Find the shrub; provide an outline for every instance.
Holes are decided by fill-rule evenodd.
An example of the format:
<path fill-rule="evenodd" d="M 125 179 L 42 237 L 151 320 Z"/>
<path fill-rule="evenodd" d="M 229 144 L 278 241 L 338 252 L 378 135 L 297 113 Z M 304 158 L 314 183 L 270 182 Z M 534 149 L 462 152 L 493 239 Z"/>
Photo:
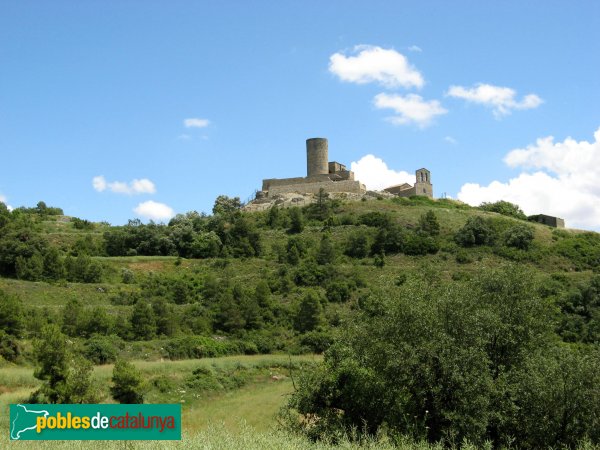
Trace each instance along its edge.
<path fill-rule="evenodd" d="M 322 308 L 320 300 L 317 294 L 311 291 L 309 291 L 303 298 L 300 303 L 294 319 L 294 328 L 301 333 L 314 330 L 322 321 Z"/>
<path fill-rule="evenodd" d="M 344 248 L 344 253 L 348 256 L 355 258 L 364 258 L 368 256 L 369 250 L 369 241 L 367 233 L 363 230 L 359 230 L 352 233 L 348 238 L 345 244 Z"/>
<path fill-rule="evenodd" d="M 0 289 L 0 329 L 8 334 L 20 337 L 24 327 L 24 319 L 22 302 L 20 298 L 15 295 L 9 294 Z"/>
<path fill-rule="evenodd" d="M 116 361 L 119 351 L 119 347 L 122 343 L 121 339 L 116 336 L 105 336 L 95 335 L 85 341 L 84 348 L 84 356 L 93 363 L 99 365 L 112 363 Z"/>
<path fill-rule="evenodd" d="M 498 202 L 491 203 L 483 202 L 478 208 L 484 211 L 494 212 L 500 214 L 507 216 L 512 217 L 523 220 L 527 220 L 527 216 L 523 212 L 518 205 L 505 201 L 496 201 Z"/>
<path fill-rule="evenodd" d="M 122 283 L 126 284 L 130 284 L 134 283 L 135 279 L 135 275 L 134 272 L 127 268 L 122 268 L 121 273 L 121 279 Z"/>
<path fill-rule="evenodd" d="M 356 288 L 352 284 L 347 281 L 343 280 L 333 280 L 327 284 L 326 289 L 326 296 L 328 301 L 338 303 L 344 302 L 350 299 L 353 288 Z"/>
<path fill-rule="evenodd" d="M 392 220 L 389 214 L 376 211 L 361 214 L 358 218 L 358 223 L 371 227 L 386 227 L 391 226 Z"/>
<path fill-rule="evenodd" d="M 503 235 L 503 239 L 505 246 L 517 248 L 523 250 L 527 250 L 530 246 L 534 238 L 533 228 L 529 226 L 519 224 L 512 227 L 505 231 Z"/>
<path fill-rule="evenodd" d="M 198 336 L 185 336 L 183 337 L 175 338 L 168 341 L 165 347 L 167 354 L 170 359 L 185 359 L 192 358 L 219 357 L 241 353 L 239 344 L 234 341 L 216 340 L 208 337 Z"/>
<path fill-rule="evenodd" d="M 0 361 L 3 357 L 3 359 L 10 362 L 14 362 L 18 359 L 21 354 L 21 347 L 18 341 L 15 336 L 6 333 L 4 330 L 0 329 Z"/>
<path fill-rule="evenodd" d="M 440 225 L 435 214 L 432 210 L 428 211 L 419 218 L 419 230 L 426 234 L 430 236 L 435 236 L 439 235 L 440 229 Z"/>
<path fill-rule="evenodd" d="M 386 227 L 379 228 L 376 235 L 373 243 L 371 247 L 371 254 L 373 255 L 385 253 L 386 254 L 395 254 L 400 253 L 403 251 L 405 243 L 407 239 L 407 235 L 406 231 L 396 224 L 393 224 Z"/>
<path fill-rule="evenodd" d="M 300 233 L 303 231 L 305 224 L 303 213 L 301 209 L 297 207 L 293 207 L 288 210 L 288 214 L 290 221 L 290 227 L 288 230 L 288 232 L 293 234 Z"/>
<path fill-rule="evenodd" d="M 509 267 L 480 273 L 471 281 L 457 281 L 454 286 L 433 286 L 424 279 L 412 279 L 400 287 L 387 288 L 361 301 L 359 314 L 334 339 L 334 344 L 326 351 L 323 365 L 301 375 L 287 408 L 305 418 L 317 418 L 298 424 L 297 416 L 291 415 L 292 424 L 313 438 L 351 433 L 374 435 L 384 430 L 397 435 L 407 435 L 415 439 L 446 443 L 470 441 L 475 446 L 534 448 L 563 447 L 572 448 L 585 437 L 597 445 L 600 441 L 600 355 L 595 348 L 580 350 L 557 344 L 551 331 L 553 308 L 538 296 L 530 273 Z"/>
<path fill-rule="evenodd" d="M 482 245 L 488 245 L 493 242 L 494 234 L 493 230 L 488 221 L 480 216 L 472 216 L 474 217 L 469 217 L 465 225 L 460 229 L 458 231 L 455 236 L 455 241 L 460 245 L 464 247 L 468 247 Z"/>
<path fill-rule="evenodd" d="M 336 257 L 336 252 L 330 236 L 328 233 L 323 233 L 320 243 L 317 249 L 316 258 L 316 262 L 321 265 L 332 264 Z"/>
<path fill-rule="evenodd" d="M 112 378 L 113 385 L 110 389 L 113 398 L 121 403 L 132 404 L 141 404 L 144 400 L 144 396 L 147 391 L 147 386 L 140 372 L 136 369 L 134 365 L 124 360 L 118 360 L 114 367 Z"/>
<path fill-rule="evenodd" d="M 88 361 L 74 355 L 66 336 L 62 334 L 56 325 L 48 325 L 42 330 L 41 337 L 34 345 L 34 354 L 37 364 L 34 376 L 43 381 L 42 387 L 32 395 L 33 403 L 95 403 L 95 397 L 91 379 L 92 366 Z"/>
<path fill-rule="evenodd" d="M 403 246 L 403 252 L 408 255 L 419 255 L 434 254 L 438 252 L 439 248 L 439 244 L 435 238 L 420 231 L 406 234 L 406 239 Z"/>
<path fill-rule="evenodd" d="M 460 249 L 456 254 L 455 259 L 457 263 L 461 264 L 465 264 L 473 262 L 473 261 L 471 257 L 467 252 L 466 250 Z"/>
<path fill-rule="evenodd" d="M 311 352 L 316 353 L 322 353 L 328 349 L 333 342 L 333 338 L 330 332 L 318 331 L 311 331 L 306 333 L 301 337 L 300 341 L 301 345 L 309 348 Z"/>

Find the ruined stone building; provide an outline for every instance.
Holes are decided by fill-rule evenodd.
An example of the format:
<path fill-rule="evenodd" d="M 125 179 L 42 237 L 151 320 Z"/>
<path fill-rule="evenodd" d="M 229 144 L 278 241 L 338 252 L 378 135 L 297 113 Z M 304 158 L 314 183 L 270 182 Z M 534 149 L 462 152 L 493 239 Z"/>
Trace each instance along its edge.
<path fill-rule="evenodd" d="M 551 227 L 560 228 L 565 228 L 565 223 L 564 219 L 553 216 L 542 214 L 534 215 L 528 217 L 529 221 L 535 222 L 547 225 Z"/>
<path fill-rule="evenodd" d="M 328 141 L 324 138 L 312 138 L 306 140 L 307 168 L 307 176 L 281 179 L 274 178 L 262 180 L 262 190 L 257 192 L 256 199 L 261 202 L 282 194 L 316 194 L 322 189 L 328 193 L 342 193 L 357 194 L 361 196 L 367 192 L 365 185 L 356 180 L 353 172 L 348 170 L 345 165 L 335 161 L 329 161 L 328 150 Z M 389 187 L 383 190 L 389 194 L 407 197 L 415 195 L 433 197 L 433 190 L 431 182 L 431 175 L 429 170 L 423 168 L 416 171 L 416 181 L 414 187 L 407 183 Z"/>
<path fill-rule="evenodd" d="M 306 141 L 307 164 L 307 177 L 301 177 L 278 179 L 263 179 L 262 190 L 257 193 L 257 198 L 266 197 L 271 197 L 278 194 L 293 193 L 306 194 L 317 194 L 322 187 L 326 192 L 342 192 L 362 194 L 366 192 L 366 187 L 354 178 L 354 173 L 347 170 L 345 165 L 334 161 L 328 162 L 328 140 L 323 138 L 313 138 Z"/>
<path fill-rule="evenodd" d="M 424 168 L 422 168 L 416 171 L 416 181 L 414 187 L 407 183 L 404 183 L 400 185 L 391 186 L 383 190 L 387 192 L 402 197 L 408 197 L 416 195 L 419 196 L 426 196 L 433 199 L 433 188 L 431 182 L 431 176 L 430 171 Z"/>

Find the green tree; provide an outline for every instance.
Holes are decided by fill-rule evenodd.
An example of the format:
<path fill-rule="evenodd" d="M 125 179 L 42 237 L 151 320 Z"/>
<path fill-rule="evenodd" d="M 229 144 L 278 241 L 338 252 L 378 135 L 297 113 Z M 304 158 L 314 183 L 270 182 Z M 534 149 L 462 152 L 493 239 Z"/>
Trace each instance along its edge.
<path fill-rule="evenodd" d="M 163 297 L 160 297 L 153 299 L 152 304 L 153 311 L 156 318 L 157 331 L 158 335 L 171 336 L 175 334 L 178 328 L 178 324 L 173 305 L 168 304 Z"/>
<path fill-rule="evenodd" d="M 294 328 L 298 331 L 302 333 L 313 330 L 321 324 L 322 320 L 322 306 L 319 297 L 314 292 L 310 291 L 303 297 L 300 303 L 294 321 Z"/>
<path fill-rule="evenodd" d="M 36 252 L 30 257 L 18 256 L 16 257 L 15 266 L 16 274 L 18 278 L 30 281 L 37 281 L 42 279 L 44 268 L 44 258 L 40 253 Z"/>
<path fill-rule="evenodd" d="M 16 337 L 13 335 L 6 333 L 4 330 L 0 329 L 0 364 L 3 359 L 10 362 L 14 362 L 18 359 L 21 354 L 21 347 Z"/>
<path fill-rule="evenodd" d="M 62 316 L 62 332 L 69 336 L 74 337 L 79 336 L 83 333 L 86 323 L 85 325 L 86 320 L 85 313 L 82 303 L 78 298 L 70 298 L 63 309 Z"/>
<path fill-rule="evenodd" d="M 213 231 L 201 232 L 196 235 L 191 246 L 191 257 L 196 258 L 211 258 L 219 256 L 222 246 L 221 238 Z"/>
<path fill-rule="evenodd" d="M 293 207 L 288 210 L 288 212 L 290 219 L 290 227 L 288 230 L 289 233 L 294 234 L 300 233 L 304 230 L 305 222 L 304 217 L 301 209 L 297 207 Z"/>
<path fill-rule="evenodd" d="M 439 235 L 440 231 L 440 225 L 437 218 L 435 214 L 432 210 L 430 210 L 420 216 L 419 223 L 418 227 L 421 231 L 430 236 L 435 236 Z"/>
<path fill-rule="evenodd" d="M 336 253 L 334 246 L 328 233 L 323 233 L 319 246 L 317 250 L 316 259 L 317 263 L 321 265 L 331 264 L 335 261 Z"/>
<path fill-rule="evenodd" d="M 21 337 L 24 327 L 24 314 L 22 302 L 19 296 L 6 293 L 4 290 L 0 289 L 0 329 L 9 334 L 17 337 Z"/>
<path fill-rule="evenodd" d="M 354 232 L 350 234 L 345 244 L 344 253 L 349 256 L 355 258 L 364 258 L 368 256 L 369 250 L 369 241 L 367 233 L 363 230 L 359 230 Z"/>
<path fill-rule="evenodd" d="M 48 401 L 52 403 L 78 403 L 93 402 L 94 398 L 90 375 L 93 368 L 89 362 L 73 354 L 66 336 L 62 334 L 57 325 L 48 325 L 42 331 L 40 338 L 34 345 L 34 354 L 37 364 L 34 376 L 44 382 L 39 390 L 34 394 L 34 398 Z"/>
<path fill-rule="evenodd" d="M 488 245 L 492 243 L 494 239 L 494 232 L 488 221 L 480 216 L 473 216 L 468 218 L 466 224 L 460 229 L 458 231 L 455 236 L 455 240 L 460 246 L 467 247 L 483 245 Z"/>
<path fill-rule="evenodd" d="M 292 236 L 288 238 L 286 249 L 286 259 L 289 264 L 296 265 L 299 263 L 301 258 L 305 256 L 307 250 L 307 246 L 305 241 L 301 237 L 297 236 Z"/>
<path fill-rule="evenodd" d="M 506 230 L 503 235 L 503 240 L 505 245 L 509 247 L 518 248 L 524 250 L 528 250 L 534 238 L 534 232 L 532 227 L 526 225 L 518 224 Z"/>
<path fill-rule="evenodd" d="M 214 214 L 218 214 L 225 215 L 233 213 L 241 208 L 241 202 L 239 197 L 235 197 L 231 198 L 225 195 L 220 195 L 216 199 L 212 210 Z"/>
<path fill-rule="evenodd" d="M 59 250 L 55 247 L 49 247 L 46 251 L 44 255 L 43 266 L 43 273 L 44 277 L 50 280 L 58 280 L 64 278 L 65 274 L 64 266 Z"/>
<path fill-rule="evenodd" d="M 478 208 L 485 211 L 493 212 L 515 218 L 523 220 L 527 220 L 527 216 L 523 212 L 518 205 L 505 201 L 496 201 L 498 202 L 491 203 L 483 202 Z"/>
<path fill-rule="evenodd" d="M 131 326 L 134 337 L 141 340 L 149 340 L 154 338 L 157 332 L 156 319 L 152 306 L 147 300 L 140 300 L 134 305 L 131 317 Z"/>
<path fill-rule="evenodd" d="M 514 266 L 483 271 L 471 280 L 442 285 L 423 278 L 412 277 L 400 286 L 384 287 L 359 301 L 360 312 L 342 329 L 325 355 L 324 364 L 304 374 L 297 383 L 298 390 L 293 394 L 289 407 L 304 416 L 319 417 L 318 424 L 301 428 L 313 438 L 354 429 L 374 434 L 384 427 L 390 433 L 436 442 L 443 440 L 448 443 L 468 440 L 478 447 L 489 440 L 493 447 L 546 448 L 550 446 L 572 446 L 586 436 L 594 443 L 600 442 L 600 359 L 597 349 L 579 349 L 558 344 L 552 332 L 553 307 L 538 296 L 539 289 L 531 273 Z"/>
<path fill-rule="evenodd" d="M 144 397 L 147 391 L 147 385 L 144 380 L 141 373 L 136 369 L 134 365 L 124 360 L 118 360 L 115 365 L 113 370 L 112 381 L 113 385 L 110 389 L 113 398 L 121 403 L 130 404 L 140 404 L 144 402 Z"/>

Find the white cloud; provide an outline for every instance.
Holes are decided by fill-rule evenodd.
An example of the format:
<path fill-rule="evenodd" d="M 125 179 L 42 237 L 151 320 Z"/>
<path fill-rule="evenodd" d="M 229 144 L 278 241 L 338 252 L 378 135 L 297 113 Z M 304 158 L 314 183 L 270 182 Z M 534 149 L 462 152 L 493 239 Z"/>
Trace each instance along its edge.
<path fill-rule="evenodd" d="M 414 123 L 421 127 L 425 127 L 431 124 L 432 119 L 436 116 L 446 114 L 447 110 L 443 108 L 437 100 L 425 101 L 421 96 L 414 94 L 409 94 L 405 96 L 381 93 L 375 96 L 374 101 L 375 106 L 379 109 L 389 108 L 395 111 L 398 115 L 387 119 L 392 123 L 398 125 L 402 125 Z"/>
<path fill-rule="evenodd" d="M 195 118 L 188 118 L 184 120 L 184 124 L 186 128 L 203 128 L 207 127 L 210 123 L 211 122 L 207 119 Z"/>
<path fill-rule="evenodd" d="M 186 141 L 191 140 L 191 136 L 188 134 L 181 134 L 176 138 L 179 140 L 181 140 Z"/>
<path fill-rule="evenodd" d="M 380 190 L 395 185 L 406 183 L 414 184 L 415 180 L 415 175 L 404 171 L 395 171 L 389 168 L 383 160 L 371 154 L 367 154 L 361 158 L 358 162 L 351 162 L 351 169 L 355 174 L 355 178 L 365 185 L 369 190 Z"/>
<path fill-rule="evenodd" d="M 454 138 L 450 136 L 445 136 L 444 139 L 444 141 L 450 144 L 455 145 L 459 142 Z"/>
<path fill-rule="evenodd" d="M 135 179 L 128 183 L 119 181 L 109 182 L 102 176 L 97 176 L 93 178 L 92 183 L 94 189 L 99 192 L 103 192 L 107 189 L 113 193 L 117 193 L 131 195 L 149 193 L 147 194 L 152 194 L 156 192 L 156 189 L 154 183 L 148 179 Z"/>
<path fill-rule="evenodd" d="M 569 137 L 562 142 L 555 142 L 553 137 L 542 138 L 523 149 L 514 149 L 507 154 L 503 161 L 509 166 L 524 169 L 535 169 L 532 173 L 524 172 L 506 182 L 494 181 L 487 186 L 471 183 L 463 185 L 458 195 L 460 200 L 473 205 L 478 205 L 482 202 L 490 202 L 504 200 L 519 204 L 526 214 L 535 214 L 542 213 L 565 218 L 568 227 L 600 229 L 600 151 L 600 128 L 594 133 L 594 142 L 582 141 L 578 142 Z"/>
<path fill-rule="evenodd" d="M 360 84 L 376 82 L 388 88 L 403 87 L 407 88 L 414 87 L 421 88 L 425 82 L 419 71 L 410 64 L 405 56 L 392 49 L 384 49 L 378 46 L 360 45 L 354 47 L 350 56 L 339 52 L 330 56 L 329 71 L 337 76 L 343 81 Z"/>
<path fill-rule="evenodd" d="M 5 195 L 0 194 L 0 202 L 5 204 L 8 210 L 11 211 L 13 210 L 13 207 L 8 204 L 7 201 L 8 201 Z"/>
<path fill-rule="evenodd" d="M 408 50 L 412 52 L 422 52 L 422 50 L 419 46 L 413 45 L 409 47 Z"/>
<path fill-rule="evenodd" d="M 166 204 L 153 201 L 149 200 L 150 201 L 143 202 L 137 205 L 133 210 L 136 214 L 142 217 L 157 221 L 161 221 L 166 220 L 172 218 L 175 214 L 174 210 Z"/>
<path fill-rule="evenodd" d="M 461 98 L 467 101 L 483 105 L 492 108 L 494 115 L 497 117 L 510 114 L 513 110 L 523 110 L 536 108 L 543 103 L 543 100 L 535 94 L 528 94 L 519 101 L 516 98 L 516 90 L 509 88 L 480 83 L 474 87 L 468 88 L 461 86 L 451 86 L 446 95 L 452 97 Z"/>

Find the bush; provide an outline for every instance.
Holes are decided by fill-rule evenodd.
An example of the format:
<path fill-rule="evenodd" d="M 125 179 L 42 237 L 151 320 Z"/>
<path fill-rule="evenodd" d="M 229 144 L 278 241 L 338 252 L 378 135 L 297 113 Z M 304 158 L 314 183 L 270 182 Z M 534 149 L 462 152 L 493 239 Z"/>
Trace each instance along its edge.
<path fill-rule="evenodd" d="M 492 243 L 494 238 L 494 232 L 489 222 L 480 216 L 472 216 L 474 217 L 469 217 L 465 225 L 456 233 L 455 238 L 456 243 L 464 247 L 469 247 L 483 245 L 488 245 Z"/>
<path fill-rule="evenodd" d="M 0 329 L 8 334 L 20 337 L 24 327 L 24 319 L 22 302 L 20 298 L 15 295 L 9 294 L 0 289 Z"/>
<path fill-rule="evenodd" d="M 392 220 L 390 214 L 374 211 L 362 214 L 358 218 L 358 223 L 371 227 L 378 227 L 378 228 L 391 226 Z"/>
<path fill-rule="evenodd" d="M 322 353 L 328 349 L 333 342 L 333 338 L 330 332 L 318 331 L 311 331 L 302 335 L 300 342 L 302 346 L 309 348 L 311 352 L 316 353 Z"/>
<path fill-rule="evenodd" d="M 348 256 L 355 258 L 364 258 L 368 256 L 369 250 L 369 239 L 367 233 L 363 230 L 359 230 L 350 234 L 345 244 L 344 249 L 344 253 Z"/>
<path fill-rule="evenodd" d="M 140 372 L 136 369 L 134 365 L 124 360 L 118 360 L 114 367 L 112 378 L 113 385 L 110 389 L 113 398 L 121 403 L 130 404 L 141 404 L 144 400 L 144 396 L 147 391 L 147 386 Z"/>
<path fill-rule="evenodd" d="M 421 231 L 406 234 L 407 235 L 403 247 L 403 252 L 408 255 L 419 255 L 434 254 L 438 252 L 439 248 L 439 244 L 435 238 Z"/>
<path fill-rule="evenodd" d="M 288 214 L 290 221 L 290 227 L 288 230 L 289 233 L 294 234 L 300 233 L 304 230 L 305 222 L 304 217 L 301 209 L 297 207 L 293 207 L 288 210 Z"/>
<path fill-rule="evenodd" d="M 42 330 L 41 337 L 34 345 L 34 354 L 37 364 L 34 376 L 43 382 L 42 387 L 32 395 L 32 403 L 95 403 L 95 396 L 91 379 L 92 366 L 88 361 L 76 356 L 70 347 L 70 343 L 65 336 L 56 325 L 48 325 Z"/>
<path fill-rule="evenodd" d="M 472 281 L 457 281 L 453 289 L 446 286 L 435 287 L 425 280 L 411 279 L 400 287 L 387 288 L 360 301 L 360 313 L 335 338 L 320 367 L 302 374 L 288 405 L 289 410 L 318 420 L 291 423 L 313 438 L 350 433 L 375 435 L 382 430 L 432 442 L 444 441 L 449 445 L 467 440 L 476 446 L 490 445 L 497 449 L 506 446 L 525 448 L 572 447 L 586 437 L 596 444 L 600 443 L 600 353 L 594 348 L 582 351 L 557 344 L 551 330 L 553 313 L 552 307 L 538 296 L 531 274 L 510 266 L 499 270 L 489 270 L 479 274 Z"/>
<path fill-rule="evenodd" d="M 512 227 L 505 231 L 503 235 L 503 240 L 505 245 L 509 247 L 517 248 L 523 250 L 527 250 L 530 246 L 534 238 L 533 228 L 529 226 L 519 224 Z"/>
<path fill-rule="evenodd" d="M 15 336 L 6 333 L 4 330 L 0 329 L 0 360 L 3 359 L 10 362 L 14 362 L 18 359 L 21 354 L 21 347 L 18 341 Z"/>
<path fill-rule="evenodd" d="M 170 359 L 185 359 L 211 357 L 218 357 L 242 353 L 239 344 L 233 341 L 216 340 L 208 337 L 196 336 L 185 336 L 183 337 L 175 338 L 168 341 L 165 347 L 167 354 Z"/>
<path fill-rule="evenodd" d="M 407 239 L 407 235 L 406 231 L 396 224 L 395 224 L 379 228 L 371 248 L 371 255 L 384 254 L 395 254 L 400 253 L 403 251 L 405 243 Z"/>
<path fill-rule="evenodd" d="M 432 210 L 428 211 L 419 218 L 419 230 L 427 235 L 431 236 L 435 236 L 439 235 L 440 231 L 440 225 L 435 214 Z"/>
<path fill-rule="evenodd" d="M 473 262 L 473 260 L 467 251 L 460 249 L 456 254 L 455 259 L 457 263 L 461 264 L 465 264 Z"/>
<path fill-rule="evenodd" d="M 320 300 L 317 294 L 311 291 L 309 291 L 303 298 L 300 303 L 294 319 L 294 328 L 301 333 L 314 330 L 316 328 L 322 323 L 322 308 Z"/>
<path fill-rule="evenodd" d="M 478 208 L 484 211 L 494 212 L 500 214 L 507 216 L 512 217 L 523 220 L 527 220 L 527 216 L 523 212 L 518 205 L 505 201 L 496 201 L 498 202 L 491 203 L 483 202 Z"/>
<path fill-rule="evenodd" d="M 119 352 L 119 348 L 122 344 L 121 339 L 117 336 L 105 336 L 95 335 L 85 341 L 84 348 L 84 356 L 94 364 L 99 365 L 112 363 L 116 361 Z"/>
<path fill-rule="evenodd" d="M 94 223 L 89 221 L 85 219 L 81 219 L 76 217 L 72 217 L 71 220 L 75 229 L 82 230 L 93 230 L 94 228 Z"/>

